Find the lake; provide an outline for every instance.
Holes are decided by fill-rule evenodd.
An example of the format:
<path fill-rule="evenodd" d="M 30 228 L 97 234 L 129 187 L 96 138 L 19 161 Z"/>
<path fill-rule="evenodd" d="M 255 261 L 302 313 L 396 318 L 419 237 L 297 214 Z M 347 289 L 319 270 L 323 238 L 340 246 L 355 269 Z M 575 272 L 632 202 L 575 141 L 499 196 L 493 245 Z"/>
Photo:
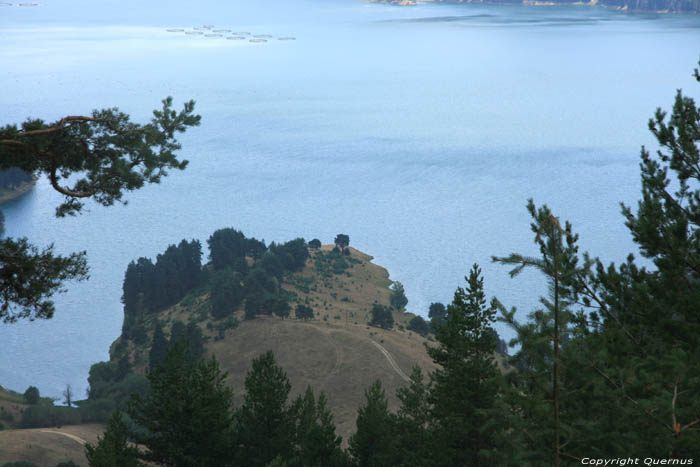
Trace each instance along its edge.
<path fill-rule="evenodd" d="M 194 98 L 203 123 L 183 136 L 181 156 L 192 161 L 186 170 L 127 196 L 128 206 L 96 207 L 76 218 L 57 219 L 52 215 L 61 198 L 42 179 L 30 194 L 3 206 L 9 236 L 26 236 L 36 245 L 54 244 L 59 252 L 87 250 L 91 271 L 90 281 L 68 285 L 68 292 L 56 298 L 57 311 L 53 320 L 0 325 L 0 385 L 20 391 L 36 384 L 44 395 L 59 396 L 68 383 L 79 396 L 85 393 L 89 365 L 108 358 L 108 345 L 119 335 L 122 321 L 121 286 L 126 264 L 139 256 L 154 256 L 182 238 L 206 240 L 216 228 L 231 226 L 269 242 L 303 237 L 331 244 L 336 233 L 348 233 L 352 246 L 368 253 L 407 289 L 409 311 L 425 315 L 431 301 L 449 302 L 473 262 L 482 265 L 487 292 L 526 315 L 546 291 L 544 279 L 533 271 L 510 280 L 505 267 L 491 264 L 490 257 L 515 252 L 536 254 L 525 205 L 529 197 L 548 205 L 581 235 L 580 247 L 609 262 L 622 260 L 634 249 L 620 214 L 619 202 L 634 203 L 639 195 L 639 148 L 655 145 L 646 123 L 658 105 L 670 109 L 677 87 L 698 98 L 698 87 L 690 75 L 700 54 L 700 16 L 629 14 L 588 7 L 538 7 L 438 4 L 398 7 L 352 0 L 253 0 L 186 2 L 47 0 L 36 6 L 0 6 L 0 126 L 30 117 L 52 120 L 114 106 L 145 122 L 164 96 L 173 95 L 178 104 Z M 186 33 L 203 24 L 226 30 L 220 38 Z M 248 32 L 266 43 L 232 38 L 232 32 Z"/>

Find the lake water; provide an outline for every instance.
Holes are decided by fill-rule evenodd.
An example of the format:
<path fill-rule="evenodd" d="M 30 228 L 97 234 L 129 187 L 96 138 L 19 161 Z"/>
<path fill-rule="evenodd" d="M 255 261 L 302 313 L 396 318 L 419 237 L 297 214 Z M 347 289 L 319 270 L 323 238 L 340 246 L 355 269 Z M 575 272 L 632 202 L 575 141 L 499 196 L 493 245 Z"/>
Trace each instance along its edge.
<path fill-rule="evenodd" d="M 205 239 L 218 227 L 233 226 L 266 241 L 316 237 L 329 244 L 337 233 L 349 233 L 352 245 L 373 255 L 406 288 L 410 311 L 425 315 L 430 301 L 448 302 L 473 262 L 482 264 L 488 293 L 526 312 L 537 306 L 537 295 L 546 292 L 546 283 L 534 272 L 509 280 L 506 267 L 490 264 L 490 257 L 515 251 L 536 254 L 525 206 L 528 197 L 547 204 L 581 234 L 581 248 L 608 261 L 621 261 L 633 247 L 620 216 L 619 201 L 632 203 L 639 197 L 638 156 L 641 144 L 654 145 L 646 123 L 657 106 L 671 107 L 676 87 L 698 97 L 691 73 L 700 52 L 700 17 L 625 14 L 589 7 L 532 7 L 438 4 L 398 7 L 348 0 L 260 0 L 168 2 L 46 0 L 37 6 L 0 6 L 0 124 L 19 122 L 30 116 L 50 120 L 114 105 L 143 122 L 164 96 L 196 100 L 203 124 L 184 135 L 182 156 L 192 161 L 187 170 L 128 196 L 129 206 L 95 207 L 78 218 L 56 219 L 52 215 L 61 198 L 43 181 L 28 195 L 4 206 L 8 236 L 26 236 L 38 246 L 53 242 L 61 253 L 87 249 L 92 277 L 57 298 L 57 315 L 50 321 L 0 325 L 0 385 L 21 391 L 33 383 L 46 395 L 59 396 L 66 384 L 82 395 L 90 364 L 108 358 L 108 346 L 119 334 L 122 321 L 121 284 L 126 263 L 140 256 L 153 256 L 181 238 Z M 168 28 L 190 29 L 203 25 L 274 36 L 260 43 L 166 32 Z"/>

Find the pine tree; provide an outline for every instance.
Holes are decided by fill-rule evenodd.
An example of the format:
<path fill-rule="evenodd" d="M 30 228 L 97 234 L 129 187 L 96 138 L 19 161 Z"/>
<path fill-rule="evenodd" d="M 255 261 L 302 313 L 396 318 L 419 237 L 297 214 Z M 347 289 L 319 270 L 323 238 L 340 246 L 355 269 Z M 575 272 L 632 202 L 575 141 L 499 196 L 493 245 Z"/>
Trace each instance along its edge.
<path fill-rule="evenodd" d="M 276 365 L 273 353 L 269 351 L 253 360 L 251 369 L 246 376 L 244 403 L 235 413 L 235 424 L 234 441 L 238 458 L 238 464 L 253 467 L 264 467 L 279 455 L 283 459 L 289 459 L 292 453 L 293 427 L 291 414 L 287 402 L 291 386 L 288 378 L 284 371 Z"/>
<path fill-rule="evenodd" d="M 151 348 L 149 354 L 149 372 L 151 373 L 164 364 L 168 353 L 168 342 L 163 331 L 161 324 L 157 321 L 154 329 Z"/>
<path fill-rule="evenodd" d="M 129 430 L 119 411 L 114 411 L 108 423 L 107 429 L 103 435 L 99 437 L 96 446 L 89 443 L 85 444 L 85 453 L 90 467 L 141 467 L 145 465 L 138 461 L 140 451 L 134 446 L 129 444 Z"/>
<path fill-rule="evenodd" d="M 346 461 L 345 455 L 341 448 L 342 438 L 336 434 L 333 416 L 327 406 L 325 394 L 321 393 L 317 400 L 310 385 L 303 395 L 297 397 L 291 407 L 291 415 L 293 420 L 294 446 L 294 453 L 288 463 L 289 466 L 308 467 L 331 467 L 345 465 Z"/>
<path fill-rule="evenodd" d="M 394 420 L 388 409 L 388 404 L 385 393 L 380 381 L 378 379 L 370 388 L 365 391 L 365 405 L 359 408 L 356 424 L 356 432 L 350 437 L 348 450 L 353 459 L 354 463 L 357 467 L 382 467 L 393 465 L 393 460 L 395 456 L 394 445 Z"/>
<path fill-rule="evenodd" d="M 480 268 L 475 264 L 466 278 L 467 283 L 466 290 L 460 287 L 456 290 L 452 304 L 448 305 L 445 323 L 437 325 L 435 330 L 438 347 L 427 347 L 429 355 L 439 367 L 431 374 L 432 388 L 430 392 L 431 416 L 435 432 L 436 454 L 440 464 L 456 466 L 470 466 L 493 465 L 488 459 L 490 454 L 496 447 L 496 437 L 501 428 L 498 423 L 493 423 L 494 409 L 499 392 L 498 371 L 494 357 L 495 341 L 491 326 L 495 320 L 495 307 L 486 305 Z"/>
<path fill-rule="evenodd" d="M 131 417 L 142 429 L 136 432 L 134 439 L 148 449 L 142 456 L 143 460 L 169 466 L 222 466 L 222 460 L 230 458 L 230 434 L 232 418 L 232 393 L 225 383 L 226 374 L 221 371 L 216 360 L 194 362 L 189 356 L 186 342 L 180 340 L 168 353 L 165 364 L 149 374 L 150 393 L 147 397 L 134 396 L 130 402 L 128 412 Z"/>
<path fill-rule="evenodd" d="M 413 367 L 408 386 L 399 388 L 396 393 L 401 405 L 396 415 L 395 430 L 396 453 L 393 462 L 395 466 L 405 466 L 420 467 L 437 466 L 433 458 L 432 449 L 433 442 L 432 438 L 430 406 L 428 399 L 430 388 L 424 381 L 421 368 L 417 365 Z"/>

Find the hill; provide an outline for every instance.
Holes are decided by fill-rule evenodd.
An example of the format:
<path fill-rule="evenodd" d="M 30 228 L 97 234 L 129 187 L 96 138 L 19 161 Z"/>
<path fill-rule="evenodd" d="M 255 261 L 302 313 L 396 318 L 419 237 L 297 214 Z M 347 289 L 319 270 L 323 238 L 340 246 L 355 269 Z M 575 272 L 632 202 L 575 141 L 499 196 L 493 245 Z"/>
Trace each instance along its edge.
<path fill-rule="evenodd" d="M 10 462 L 23 460 L 31 462 L 38 466 L 54 467 L 61 462 L 72 460 L 79 465 L 87 465 L 84 450 L 85 441 L 95 443 L 98 437 L 104 430 L 104 424 L 86 424 L 47 428 L 19 429 L 22 414 L 31 406 L 26 402 L 21 394 L 0 388 L 0 422 L 3 428 L 0 432 L 0 465 Z M 42 398 L 37 404 L 50 405 L 54 402 L 50 399 Z"/>
<path fill-rule="evenodd" d="M 244 391 L 243 382 L 253 359 L 267 350 L 273 351 L 279 364 L 289 376 L 294 397 L 309 385 L 317 392 L 324 391 L 328 397 L 338 431 L 346 442 L 354 430 L 357 409 L 364 401 L 364 392 L 375 380 L 381 379 L 393 408 L 398 407 L 395 391 L 404 384 L 413 366 L 418 365 L 427 373 L 435 368 L 425 349 L 426 338 L 407 329 L 408 323 L 415 315 L 392 309 L 395 325 L 392 330 L 369 326 L 370 311 L 375 303 L 389 307 L 391 293 L 389 275 L 385 269 L 371 262 L 372 257 L 352 248 L 344 255 L 332 255 L 332 245 L 310 250 L 310 256 L 299 271 L 284 275 L 279 287 L 290 297 L 290 305 L 306 305 L 314 310 L 314 320 L 286 319 L 263 314 L 253 319 L 245 319 L 242 305 L 233 315 L 233 320 L 213 320 L 210 315 L 211 308 L 209 291 L 202 288 L 194 290 L 177 304 L 150 316 L 149 330 L 141 345 L 121 337 L 111 346 L 111 360 L 115 367 L 127 356 L 131 368 L 138 374 L 146 374 L 154 321 L 161 324 L 166 335 L 171 333 L 175 322 L 194 323 L 203 333 L 205 354 L 215 356 L 229 377 L 236 404 L 240 404 Z"/>

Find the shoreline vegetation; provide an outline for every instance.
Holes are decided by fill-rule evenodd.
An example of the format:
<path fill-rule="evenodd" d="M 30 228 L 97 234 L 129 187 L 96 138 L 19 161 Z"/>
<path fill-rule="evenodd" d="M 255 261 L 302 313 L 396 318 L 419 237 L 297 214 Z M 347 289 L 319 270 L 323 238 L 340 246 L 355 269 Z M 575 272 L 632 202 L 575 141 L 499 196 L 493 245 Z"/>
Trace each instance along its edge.
<path fill-rule="evenodd" d="M 647 7 L 637 8 L 630 6 L 631 1 L 623 0 L 619 2 L 624 4 L 610 4 L 600 0 L 578 1 L 525 0 L 517 1 L 503 0 L 505 1 L 493 0 L 386 0 L 366 0 L 367 2 L 385 4 L 397 6 L 414 6 L 424 3 L 475 3 L 491 5 L 513 5 L 536 6 L 596 6 L 611 10 L 625 12 L 639 12 L 661 14 L 696 14 L 700 12 L 700 2 L 688 9 L 678 8 L 673 7 L 674 2 L 671 0 L 656 2 L 665 4 L 666 8 L 653 8 L 649 5 L 655 2 L 642 2 L 637 0 L 636 3 L 641 3 Z"/>
<path fill-rule="evenodd" d="M 30 191 L 35 187 L 36 183 L 36 179 L 32 179 L 31 181 L 21 183 L 14 188 L 10 189 L 0 189 L 0 205 L 18 198 L 26 193 Z"/>

